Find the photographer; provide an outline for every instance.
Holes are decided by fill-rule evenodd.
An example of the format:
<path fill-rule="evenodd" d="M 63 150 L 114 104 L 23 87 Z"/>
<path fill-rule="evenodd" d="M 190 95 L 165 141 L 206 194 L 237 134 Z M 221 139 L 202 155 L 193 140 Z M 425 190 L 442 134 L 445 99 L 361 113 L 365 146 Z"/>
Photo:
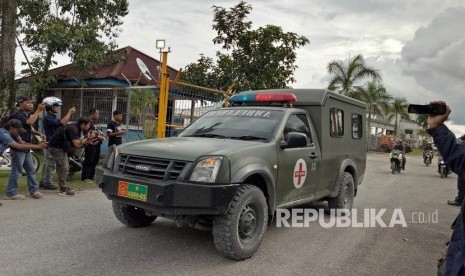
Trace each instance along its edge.
<path fill-rule="evenodd" d="M 96 108 L 92 108 L 89 112 L 89 116 L 90 126 L 89 132 L 93 132 L 97 139 L 85 147 L 85 158 L 83 164 L 81 177 L 81 181 L 88 183 L 94 183 L 95 169 L 100 159 L 100 154 L 102 141 L 106 138 L 100 128 L 98 124 L 99 116 L 100 116 L 99 112 Z"/>
<path fill-rule="evenodd" d="M 433 137 L 435 144 L 442 155 L 445 161 L 452 170 L 461 178 L 465 177 L 465 144 L 459 142 L 451 131 L 444 124 L 451 112 L 451 111 L 448 105 L 444 114 L 430 114 L 428 118 L 428 123 L 429 129 L 426 131 Z M 440 262 L 438 266 L 438 275 L 465 275 L 465 269 L 464 265 L 465 261 L 465 214 L 463 200 L 460 212 L 453 224 L 453 231 L 444 262 Z M 436 104 L 441 103 L 446 104 L 443 102 L 433 102 L 430 104 Z"/>
<path fill-rule="evenodd" d="M 59 195 L 73 196 L 75 194 L 74 190 L 67 186 L 66 181 L 69 169 L 68 155 L 73 153 L 76 149 L 82 148 L 96 140 L 96 135 L 92 132 L 88 132 L 90 127 L 90 121 L 86 118 L 80 117 L 77 123 L 68 125 L 57 130 L 54 135 L 48 146 L 51 154 L 55 162 L 58 176 L 59 191 Z"/>

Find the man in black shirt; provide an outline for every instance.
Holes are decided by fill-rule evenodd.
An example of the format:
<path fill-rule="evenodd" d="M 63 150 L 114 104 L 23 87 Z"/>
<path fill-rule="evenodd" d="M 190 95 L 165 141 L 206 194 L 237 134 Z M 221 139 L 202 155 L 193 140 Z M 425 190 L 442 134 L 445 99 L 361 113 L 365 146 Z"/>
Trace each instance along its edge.
<path fill-rule="evenodd" d="M 101 144 L 105 137 L 102 132 L 98 124 L 99 112 L 96 108 L 92 108 L 89 112 L 90 127 L 89 131 L 94 133 L 97 139 L 85 147 L 85 158 L 83 162 L 82 172 L 81 177 L 81 181 L 88 183 L 94 183 L 95 170 L 100 158 L 100 152 Z"/>
<path fill-rule="evenodd" d="M 24 168 L 27 178 L 27 183 L 29 188 L 29 192 L 32 197 L 38 199 L 43 198 L 43 194 L 38 191 L 38 185 L 36 181 L 36 174 L 30 150 L 20 150 L 12 148 L 10 152 L 12 159 L 11 172 L 8 183 L 7 188 L 6 196 L 8 199 L 12 198 L 17 194 L 18 180 L 22 173 L 22 169 Z M 26 143 L 31 143 L 32 135 L 40 135 L 43 140 L 45 140 L 45 136 L 34 130 L 32 126 L 37 120 L 40 114 L 45 108 L 45 104 L 39 104 L 36 111 L 31 116 L 30 113 L 33 109 L 33 104 L 30 98 L 25 96 L 18 97 L 16 105 L 19 109 L 18 111 L 11 115 L 9 119 L 18 119 L 22 124 L 25 132 L 20 135 L 22 141 Z"/>
<path fill-rule="evenodd" d="M 108 142 L 108 147 L 112 146 L 113 144 L 117 146 L 121 144 L 122 144 L 122 136 L 126 134 L 127 130 L 123 129 L 121 125 L 122 119 L 123 119 L 123 115 L 121 111 L 117 110 L 113 111 L 113 120 L 107 124 L 107 136 L 109 137 Z"/>
<path fill-rule="evenodd" d="M 66 180 L 69 169 L 68 156 L 65 151 L 71 148 L 77 149 L 82 148 L 96 140 L 94 133 L 88 131 L 90 127 L 90 121 L 86 118 L 79 118 L 78 122 L 59 129 L 56 132 L 48 145 L 48 147 L 52 156 L 55 161 L 58 178 L 58 183 L 60 191 L 59 195 L 73 196 L 75 194 L 74 190 L 67 186 Z M 83 134 L 87 133 L 87 135 Z"/>

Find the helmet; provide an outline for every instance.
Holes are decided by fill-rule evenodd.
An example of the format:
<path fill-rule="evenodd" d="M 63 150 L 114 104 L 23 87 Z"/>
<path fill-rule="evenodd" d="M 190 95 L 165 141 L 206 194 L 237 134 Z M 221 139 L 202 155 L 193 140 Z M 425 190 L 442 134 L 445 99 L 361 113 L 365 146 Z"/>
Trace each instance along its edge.
<path fill-rule="evenodd" d="M 44 98 L 42 102 L 46 104 L 47 107 L 60 106 L 62 105 L 62 101 L 59 98 L 51 96 L 52 97 L 48 97 Z"/>
<path fill-rule="evenodd" d="M 62 102 L 59 98 L 55 97 L 51 96 L 53 97 L 48 97 L 44 98 L 42 102 L 45 103 L 46 107 L 46 111 L 50 113 L 56 114 L 57 112 L 55 111 L 53 107 L 57 106 L 61 106 L 62 104 Z"/>

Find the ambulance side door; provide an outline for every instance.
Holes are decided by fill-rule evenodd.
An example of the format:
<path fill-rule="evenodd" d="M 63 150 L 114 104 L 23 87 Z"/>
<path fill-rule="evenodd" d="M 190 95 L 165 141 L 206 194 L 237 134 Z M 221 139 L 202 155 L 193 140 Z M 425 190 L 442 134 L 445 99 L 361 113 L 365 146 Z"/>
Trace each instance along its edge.
<path fill-rule="evenodd" d="M 277 144 L 278 160 L 278 172 L 276 188 L 276 201 L 278 205 L 309 198 L 314 196 L 320 176 L 321 166 L 321 153 L 316 133 L 310 118 L 305 111 L 297 111 L 290 114 L 281 133 L 281 138 L 284 142 L 289 133 L 299 133 L 304 134 L 307 138 L 307 143 L 305 146 L 281 149 L 279 140 Z"/>

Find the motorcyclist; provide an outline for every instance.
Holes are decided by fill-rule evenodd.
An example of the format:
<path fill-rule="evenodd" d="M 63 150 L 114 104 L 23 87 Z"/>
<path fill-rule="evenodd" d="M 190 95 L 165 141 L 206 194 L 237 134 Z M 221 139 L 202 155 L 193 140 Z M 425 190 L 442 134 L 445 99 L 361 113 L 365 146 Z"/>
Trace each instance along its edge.
<path fill-rule="evenodd" d="M 423 153 L 423 159 L 425 160 L 426 153 L 429 151 L 431 154 L 431 162 L 433 158 L 433 149 L 432 144 L 431 142 L 427 142 L 424 148 Z"/>
<path fill-rule="evenodd" d="M 405 152 L 405 147 L 404 147 L 401 139 L 400 139 L 396 141 L 396 145 L 394 147 L 395 150 L 398 150 L 402 152 L 403 154 L 402 170 L 405 170 L 406 161 Z"/>

